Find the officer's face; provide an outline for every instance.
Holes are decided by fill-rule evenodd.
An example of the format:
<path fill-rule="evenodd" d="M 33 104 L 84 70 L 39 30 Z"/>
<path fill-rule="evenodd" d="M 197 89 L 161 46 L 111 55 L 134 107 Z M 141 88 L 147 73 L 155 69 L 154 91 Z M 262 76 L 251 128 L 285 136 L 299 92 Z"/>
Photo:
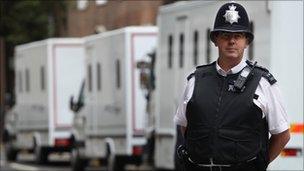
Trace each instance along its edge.
<path fill-rule="evenodd" d="M 233 60 L 241 60 L 243 56 L 244 50 L 248 45 L 248 42 L 245 33 L 235 33 L 223 32 L 219 32 L 217 36 L 215 38 L 215 44 L 218 48 L 219 52 L 219 57 L 220 57 Z"/>

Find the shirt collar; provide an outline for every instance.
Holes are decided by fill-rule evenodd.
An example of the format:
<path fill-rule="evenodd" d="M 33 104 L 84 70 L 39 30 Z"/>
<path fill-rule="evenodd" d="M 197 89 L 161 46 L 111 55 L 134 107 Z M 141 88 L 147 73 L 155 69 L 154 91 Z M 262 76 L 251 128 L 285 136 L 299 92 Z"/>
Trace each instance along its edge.
<path fill-rule="evenodd" d="M 239 72 L 247 65 L 244 58 L 243 60 L 242 58 L 242 61 L 240 63 L 229 70 L 227 72 L 220 67 L 218 63 L 218 61 L 216 61 L 216 69 L 219 74 L 223 76 L 227 76 L 229 74 L 234 74 Z"/>

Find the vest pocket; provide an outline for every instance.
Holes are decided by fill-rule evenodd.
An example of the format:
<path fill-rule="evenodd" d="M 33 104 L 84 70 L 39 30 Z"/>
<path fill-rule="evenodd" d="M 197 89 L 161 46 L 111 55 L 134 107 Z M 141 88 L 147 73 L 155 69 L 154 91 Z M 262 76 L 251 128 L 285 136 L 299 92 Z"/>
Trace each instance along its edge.
<path fill-rule="evenodd" d="M 220 155 L 223 159 L 223 160 L 228 162 L 233 163 L 243 162 L 251 159 L 254 157 L 256 157 L 261 148 L 260 142 L 260 138 L 259 134 L 253 131 L 235 130 L 227 130 L 223 131 L 219 131 L 219 140 L 218 142 L 219 146 L 219 151 Z"/>
<path fill-rule="evenodd" d="M 187 149 L 191 159 L 195 162 L 200 163 L 204 163 L 209 157 L 211 150 L 210 152 L 209 141 L 209 135 L 208 131 L 189 131 L 187 135 L 186 143 Z"/>

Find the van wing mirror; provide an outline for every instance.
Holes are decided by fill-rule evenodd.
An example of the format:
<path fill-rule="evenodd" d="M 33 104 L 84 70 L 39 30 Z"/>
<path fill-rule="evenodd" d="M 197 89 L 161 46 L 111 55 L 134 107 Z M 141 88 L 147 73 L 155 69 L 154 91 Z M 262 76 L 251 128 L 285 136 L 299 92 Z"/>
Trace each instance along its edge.
<path fill-rule="evenodd" d="M 74 102 L 74 98 L 73 94 L 70 98 L 70 109 L 75 112 L 77 112 L 75 110 L 75 106 L 76 104 Z"/>

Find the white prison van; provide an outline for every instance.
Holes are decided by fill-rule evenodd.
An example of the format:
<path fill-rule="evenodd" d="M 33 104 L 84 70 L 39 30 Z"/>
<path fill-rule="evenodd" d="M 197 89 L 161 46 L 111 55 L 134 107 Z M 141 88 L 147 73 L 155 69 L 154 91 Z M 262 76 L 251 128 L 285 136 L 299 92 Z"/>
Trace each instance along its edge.
<path fill-rule="evenodd" d="M 196 65 L 206 64 L 215 61 L 218 56 L 217 50 L 211 41 L 209 37 L 210 30 L 212 30 L 214 21 L 217 11 L 225 2 L 221 1 L 197 1 L 193 2 L 180 2 L 160 7 L 157 24 L 159 28 L 159 42 L 157 50 L 156 67 L 155 116 L 156 120 L 155 131 L 155 155 L 154 157 L 156 169 L 179 169 L 178 163 L 174 158 L 176 140 L 182 139 L 177 133 L 176 127 L 173 122 L 173 118 L 181 98 L 186 81 L 187 75 L 194 71 Z M 270 1 L 239 1 L 247 9 L 255 37 L 253 42 L 247 49 L 245 53 L 245 58 L 259 62 L 257 64 L 267 67 L 270 71 L 277 79 L 287 106 L 287 109 L 292 127 L 291 139 L 283 153 L 274 161 L 269 166 L 268 170 L 303 170 L 303 1 L 280 2 Z"/>
<path fill-rule="evenodd" d="M 71 141 L 70 141 L 73 117 L 73 112 L 69 107 L 69 99 L 71 95 L 77 95 L 81 82 L 84 78 L 84 53 L 83 40 L 76 38 L 54 38 L 20 45 L 15 48 L 15 59 L 16 103 L 12 110 L 7 115 L 6 130 L 5 128 L 6 140 L 5 146 L 8 160 L 15 160 L 17 156 L 18 151 L 23 150 L 34 151 L 37 163 L 43 163 L 47 162 L 49 153 L 54 152 L 63 152 L 71 150 Z"/>
<path fill-rule="evenodd" d="M 101 165 L 107 165 L 109 169 L 118 170 L 123 170 L 124 166 L 129 163 L 140 163 L 143 152 L 143 147 L 146 142 L 145 134 L 146 112 L 146 91 L 141 82 L 144 77 L 141 76 L 142 64 L 149 61 L 147 54 L 156 49 L 157 33 L 157 28 L 152 26 L 133 26 L 85 37 L 84 36 L 86 56 L 86 74 L 85 85 L 81 90 L 77 100 L 71 99 L 71 108 L 75 109 L 74 127 L 73 134 L 75 145 L 72 151 L 72 170 L 76 171 L 84 170 L 89 160 L 96 159 L 101 161 Z"/>

